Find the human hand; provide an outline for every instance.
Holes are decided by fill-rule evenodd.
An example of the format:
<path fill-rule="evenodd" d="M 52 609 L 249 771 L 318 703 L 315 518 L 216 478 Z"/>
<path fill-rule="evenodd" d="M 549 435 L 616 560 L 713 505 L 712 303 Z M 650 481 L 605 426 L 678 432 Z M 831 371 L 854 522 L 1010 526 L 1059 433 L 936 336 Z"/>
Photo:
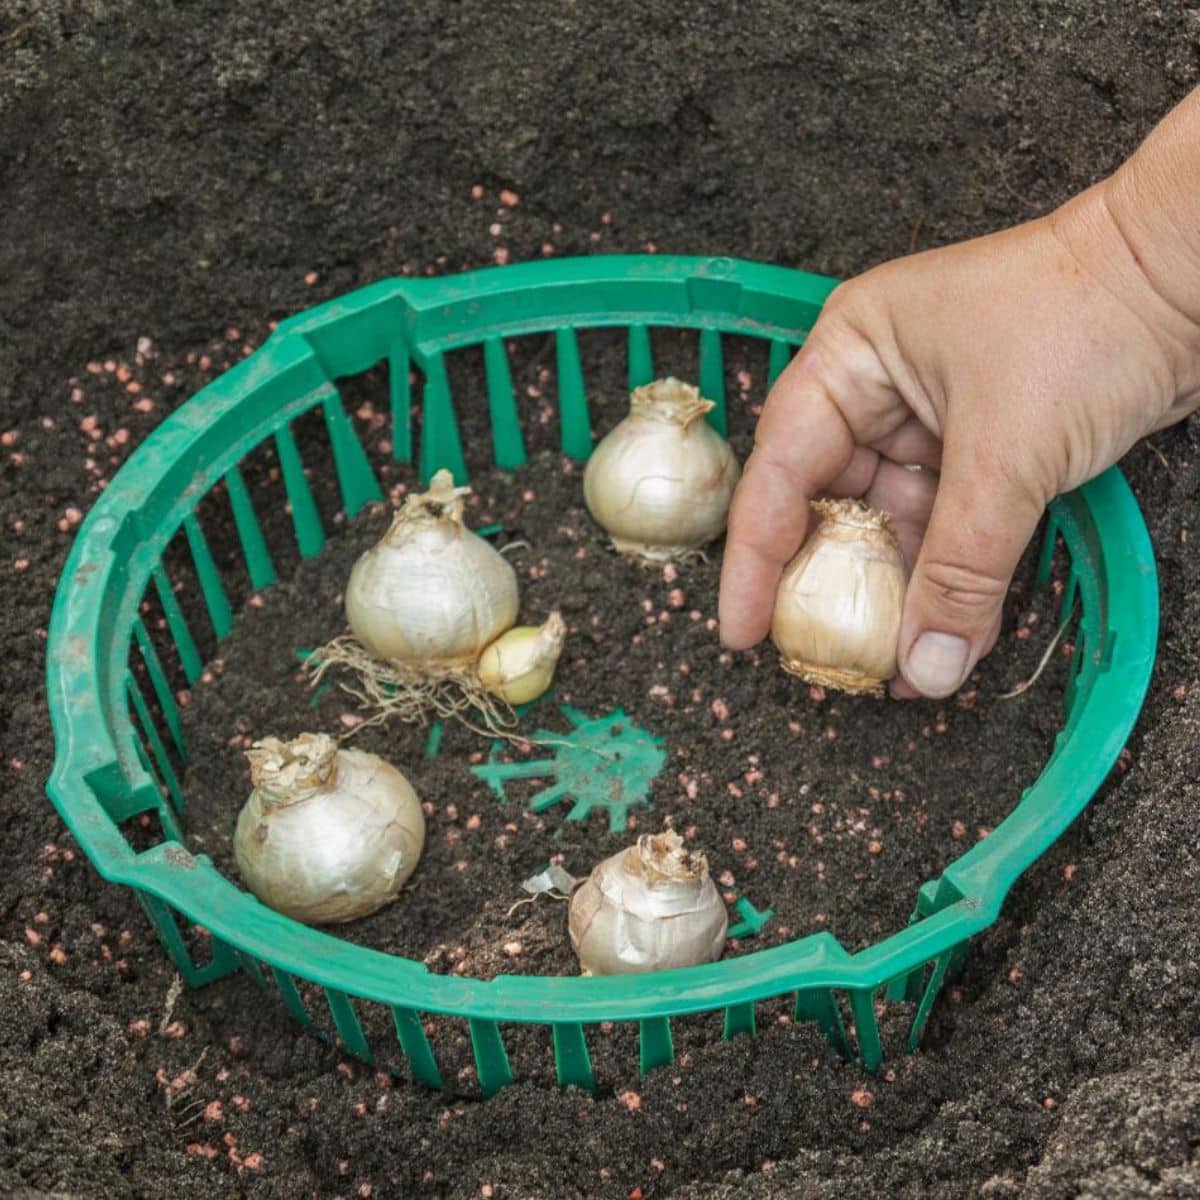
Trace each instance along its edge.
<path fill-rule="evenodd" d="M 1138 200 L 1131 181 L 1118 174 L 1046 217 L 994 235 L 884 264 L 835 290 L 801 351 L 775 383 L 757 427 L 756 442 L 731 508 L 720 596 L 721 638 L 733 649 L 749 647 L 767 633 L 780 571 L 802 543 L 809 521 L 808 500 L 819 494 L 862 497 L 871 507 L 889 512 L 911 572 L 898 648 L 900 671 L 893 695 L 942 697 L 954 692 L 995 642 L 1010 578 L 1048 500 L 1102 472 L 1141 436 L 1177 420 L 1195 407 L 1200 393 L 1200 307 L 1192 304 L 1200 274 L 1200 241 L 1168 247 L 1138 215 L 1147 183 L 1143 169 Z M 1163 283 L 1190 271 L 1187 288 Z"/>

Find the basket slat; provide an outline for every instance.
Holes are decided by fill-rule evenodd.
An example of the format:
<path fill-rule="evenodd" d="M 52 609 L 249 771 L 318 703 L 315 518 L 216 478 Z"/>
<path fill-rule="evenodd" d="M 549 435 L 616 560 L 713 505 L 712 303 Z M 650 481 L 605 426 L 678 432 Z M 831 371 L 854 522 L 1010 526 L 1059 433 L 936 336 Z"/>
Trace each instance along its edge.
<path fill-rule="evenodd" d="M 286 493 L 288 498 L 298 548 L 302 557 L 309 558 L 319 555 L 325 545 L 325 536 L 316 503 L 305 475 L 304 467 L 290 426 L 285 424 L 275 431 L 275 442 Z"/>
<path fill-rule="evenodd" d="M 592 433 L 577 335 L 573 329 L 566 328 L 556 331 L 556 365 L 561 445 L 563 453 L 578 461 L 585 461 L 592 450 Z"/>
<path fill-rule="evenodd" d="M 276 582 L 277 574 L 259 522 L 240 469 L 235 464 L 224 476 L 236 527 L 252 585 L 257 590 L 262 590 Z"/>

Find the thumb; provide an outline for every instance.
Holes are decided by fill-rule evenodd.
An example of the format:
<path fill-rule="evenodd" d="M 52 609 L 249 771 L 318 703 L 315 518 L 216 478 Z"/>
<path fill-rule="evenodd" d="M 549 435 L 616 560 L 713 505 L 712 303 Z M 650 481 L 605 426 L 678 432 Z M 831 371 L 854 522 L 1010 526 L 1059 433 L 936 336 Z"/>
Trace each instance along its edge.
<path fill-rule="evenodd" d="M 962 685 L 980 657 L 990 649 L 1011 578 L 1024 550 L 1035 531 L 1045 503 L 1039 489 L 1007 471 L 997 459 L 995 448 L 983 443 L 972 452 L 952 454 L 945 459 L 930 520 L 907 591 L 899 643 L 899 666 L 904 680 L 919 694 L 933 699 L 948 696 Z"/>

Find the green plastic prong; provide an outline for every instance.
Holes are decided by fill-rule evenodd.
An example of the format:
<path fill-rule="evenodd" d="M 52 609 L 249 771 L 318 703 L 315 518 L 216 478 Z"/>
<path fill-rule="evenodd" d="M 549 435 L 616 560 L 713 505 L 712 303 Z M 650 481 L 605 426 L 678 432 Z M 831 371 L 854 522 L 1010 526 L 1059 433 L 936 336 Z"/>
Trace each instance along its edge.
<path fill-rule="evenodd" d="M 139 616 L 134 623 L 134 633 L 145 667 L 169 730 L 173 744 L 182 763 L 186 764 L 187 758 L 186 748 L 177 701 L 168 681 L 159 656 L 142 620 Z"/>
<path fill-rule="evenodd" d="M 420 471 L 422 482 L 427 485 L 439 469 L 450 469 L 457 485 L 467 484 L 467 472 L 443 354 L 431 355 L 426 364 L 421 440 Z"/>
<path fill-rule="evenodd" d="M 392 456 L 394 461 L 407 463 L 412 461 L 411 361 L 407 348 L 403 343 L 394 342 L 389 350 L 388 361 L 389 397 L 392 427 Z"/>
<path fill-rule="evenodd" d="M 555 1023 L 552 1027 L 553 1046 L 558 1084 L 563 1087 L 574 1086 L 590 1091 L 595 1089 L 595 1079 L 583 1027 L 577 1023 Z"/>
<path fill-rule="evenodd" d="M 268 986 L 266 976 L 262 968 L 262 964 L 254 957 L 235 947 L 234 954 L 242 970 L 260 990 L 267 990 Z"/>
<path fill-rule="evenodd" d="M 934 1003 L 939 994 L 947 974 L 951 954 L 946 953 L 939 956 L 934 962 L 934 967 L 928 983 L 925 987 L 907 1039 L 907 1049 L 911 1052 L 916 1051 Z"/>
<path fill-rule="evenodd" d="M 725 1010 L 723 1036 L 725 1040 L 731 1040 L 737 1036 L 744 1034 L 753 1035 L 756 1031 L 756 1025 L 755 1006 L 753 1002 L 744 1002 L 727 1006 Z"/>
<path fill-rule="evenodd" d="M 831 990 L 822 988 L 798 991 L 793 1018 L 798 1022 L 813 1022 L 829 1043 L 840 1056 L 848 1060 L 851 1056 L 851 1050 L 836 998 Z"/>
<path fill-rule="evenodd" d="M 369 503 L 382 501 L 383 496 L 377 480 L 371 468 L 365 451 L 347 416 L 340 393 L 331 384 L 327 390 L 322 406 L 334 460 L 334 465 L 347 515 L 353 517 Z"/>
<path fill-rule="evenodd" d="M 232 629 L 233 619 L 231 608 L 220 573 L 215 564 L 206 538 L 194 512 L 184 517 L 183 527 L 204 600 L 216 637 L 220 640 L 224 639 Z"/>
<path fill-rule="evenodd" d="M 778 339 L 771 339 L 770 346 L 768 368 L 768 388 L 772 387 L 787 366 L 793 356 L 793 347 L 788 342 Z"/>
<path fill-rule="evenodd" d="M 226 474 L 224 478 L 236 526 L 252 586 L 257 590 L 265 589 L 276 581 L 277 574 L 256 513 L 240 470 L 236 464 Z"/>
<path fill-rule="evenodd" d="M 1053 517 L 1047 517 L 1045 530 L 1039 556 L 1039 560 L 1035 578 L 1035 588 L 1042 588 L 1050 579 L 1054 556 L 1057 544 L 1058 527 Z"/>
<path fill-rule="evenodd" d="M 882 1060 L 883 1055 L 879 1028 L 875 1010 L 875 991 L 871 989 L 850 989 L 849 996 L 857 1037 L 860 1056 L 864 1069 L 873 1074 Z"/>
<path fill-rule="evenodd" d="M 489 1020 L 470 1018 L 468 1023 L 478 1077 L 485 1099 L 513 1082 L 511 1067 L 497 1023 Z"/>
<path fill-rule="evenodd" d="M 644 1075 L 655 1068 L 673 1063 L 674 1059 L 674 1051 L 670 1020 L 666 1017 L 652 1017 L 643 1019 L 639 1023 L 639 1066 L 640 1074 Z"/>
<path fill-rule="evenodd" d="M 646 325 L 639 323 L 630 325 L 628 333 L 628 387 L 631 392 L 643 385 L 655 380 L 650 332 Z"/>
<path fill-rule="evenodd" d="M 188 623 L 172 587 L 165 569 L 160 560 L 152 567 L 152 577 L 169 631 L 175 644 L 189 687 L 194 685 L 202 673 L 203 665 Z"/>
<path fill-rule="evenodd" d="M 177 923 L 172 909 L 156 896 L 139 890 L 137 896 L 140 905 L 173 963 L 184 979 L 190 986 L 198 974 Z"/>
<path fill-rule="evenodd" d="M 340 1040 L 348 1053 L 368 1064 L 373 1063 L 373 1055 L 350 997 L 342 991 L 326 986 L 323 991 Z"/>
<path fill-rule="evenodd" d="M 290 427 L 285 424 L 275 431 L 275 442 L 286 493 L 288 498 L 298 548 L 302 557 L 311 558 L 319 554 L 324 547 L 325 537 L 319 513 L 304 471 L 303 464 Z"/>
<path fill-rule="evenodd" d="M 504 469 L 513 470 L 525 464 L 526 456 L 511 374 L 504 342 L 500 337 L 491 337 L 484 340 L 485 372 L 493 440 L 493 455 L 496 465 Z"/>
<path fill-rule="evenodd" d="M 707 421 L 721 436 L 727 436 L 728 428 L 726 393 L 721 335 L 717 329 L 705 328 L 700 331 L 699 346 L 699 390 L 703 398 L 713 401 L 715 406 L 707 415 Z"/>
<path fill-rule="evenodd" d="M 271 973 L 287 1010 L 292 1017 L 304 1026 L 312 1025 L 312 1020 L 294 979 L 290 974 L 272 965 Z"/>
<path fill-rule="evenodd" d="M 126 688 L 144 735 L 150 747 L 161 778 L 167 789 L 177 810 L 182 812 L 184 805 L 184 795 L 167 751 L 139 688 L 132 675 L 126 675 Z M 181 833 L 173 819 L 167 831 L 171 839 L 183 841 Z"/>
<path fill-rule="evenodd" d="M 577 335 L 573 329 L 563 328 L 556 331 L 556 367 L 561 445 L 563 454 L 577 461 L 585 461 L 590 455 L 592 448 L 592 433 Z"/>
<path fill-rule="evenodd" d="M 414 1079 L 436 1090 L 442 1090 L 444 1085 L 430 1044 L 419 1015 L 415 1011 L 400 1007 L 393 1007 L 392 1012 L 398 1039 L 409 1065 Z"/>

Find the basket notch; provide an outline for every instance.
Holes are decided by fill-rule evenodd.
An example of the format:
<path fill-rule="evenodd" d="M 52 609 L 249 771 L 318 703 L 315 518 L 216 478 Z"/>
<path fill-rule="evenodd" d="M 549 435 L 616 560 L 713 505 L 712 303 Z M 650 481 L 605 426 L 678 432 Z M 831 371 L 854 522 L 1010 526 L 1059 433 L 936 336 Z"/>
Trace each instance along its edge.
<path fill-rule="evenodd" d="M 631 392 L 639 387 L 652 382 L 655 378 L 650 332 L 646 324 L 636 323 L 629 326 L 627 355 L 628 359 L 628 387 Z"/>
<path fill-rule="evenodd" d="M 348 516 L 353 517 L 369 503 L 382 501 L 383 495 L 378 482 L 370 466 L 366 453 L 347 416 L 340 392 L 330 384 L 324 391 L 322 406 L 324 420 L 330 439 L 336 473 L 343 500 L 343 506 Z"/>
<path fill-rule="evenodd" d="M 340 1040 L 348 1053 L 369 1065 L 373 1062 L 373 1057 L 366 1037 L 352 1001 L 346 993 L 326 985 L 323 989 L 328 1007 Z"/>
<path fill-rule="evenodd" d="M 433 1051 L 418 1013 L 408 1008 L 393 1007 L 392 1012 L 396 1033 L 403 1052 L 408 1061 L 414 1079 L 436 1090 L 442 1090 L 444 1086 Z"/>
<path fill-rule="evenodd" d="M 408 463 L 412 461 L 411 360 L 407 346 L 402 342 L 397 341 L 392 344 L 387 357 L 391 419 L 392 456 L 394 461 Z"/>
<path fill-rule="evenodd" d="M 849 1043 L 836 998 L 831 989 L 817 988 L 798 991 L 794 1011 L 794 1020 L 799 1023 L 808 1022 L 814 1023 L 827 1041 L 842 1058 L 848 1059 L 852 1056 Z"/>
<path fill-rule="evenodd" d="M 742 1034 L 755 1035 L 756 1029 L 755 1004 L 751 1001 L 726 1006 L 723 1029 L 723 1036 L 725 1040 L 730 1040 Z"/>
<path fill-rule="evenodd" d="M 469 1017 L 468 1023 L 477 1073 L 483 1094 L 486 1099 L 513 1082 L 512 1070 L 499 1028 L 495 1021 Z"/>
<path fill-rule="evenodd" d="M 195 513 L 191 511 L 183 520 L 184 531 L 203 597 L 217 640 L 224 639 L 232 629 L 233 619 L 232 611 L 220 573 L 216 566 L 209 546 Z"/>
<path fill-rule="evenodd" d="M 658 1067 L 668 1065 L 674 1062 L 674 1048 L 669 1018 L 665 1017 L 643 1018 L 639 1023 L 639 1072 L 643 1075 Z"/>
<path fill-rule="evenodd" d="M 558 1085 L 563 1087 L 574 1086 L 590 1091 L 595 1090 L 595 1079 L 582 1023 L 555 1023 L 552 1028 L 553 1047 Z"/>
<path fill-rule="evenodd" d="M 556 331 L 556 367 L 561 444 L 562 452 L 574 460 L 585 461 L 592 451 L 592 434 L 578 340 L 575 330 L 568 327 Z"/>
<path fill-rule="evenodd" d="M 457 485 L 465 485 L 468 480 L 467 472 L 444 356 L 438 352 L 428 357 L 425 366 L 425 384 L 423 392 L 420 468 L 421 481 L 427 485 L 439 469 L 450 469 Z"/>
<path fill-rule="evenodd" d="M 152 569 L 152 576 L 167 625 L 177 650 L 184 673 L 189 685 L 194 685 L 201 675 L 203 667 L 201 658 L 186 618 L 175 594 L 165 568 L 160 560 Z"/>
<path fill-rule="evenodd" d="M 285 424 L 275 432 L 276 450 L 290 508 L 298 548 L 302 557 L 309 558 L 317 556 L 324 547 L 325 537 L 316 503 L 305 475 L 303 463 L 290 426 Z"/>
<path fill-rule="evenodd" d="M 715 407 L 708 412 L 706 420 L 721 436 L 727 436 L 728 426 L 724 364 L 721 335 L 716 328 L 703 328 L 700 332 L 699 341 L 698 366 L 699 388 L 701 395 L 714 403 Z"/>
<path fill-rule="evenodd" d="M 484 340 L 484 361 L 493 443 L 493 456 L 496 466 L 511 470 L 524 465 L 527 460 L 511 374 L 504 342 L 500 337 L 490 337 Z"/>
<path fill-rule="evenodd" d="M 149 679 L 156 696 L 175 749 L 183 765 L 187 762 L 186 744 L 183 733 L 178 704 L 166 676 L 161 660 L 142 619 L 138 616 L 133 625 L 134 635 Z"/>
<path fill-rule="evenodd" d="M 277 573 L 240 468 L 235 464 L 224 477 L 236 528 L 252 586 L 256 590 L 262 590 L 274 584 L 277 578 Z"/>

